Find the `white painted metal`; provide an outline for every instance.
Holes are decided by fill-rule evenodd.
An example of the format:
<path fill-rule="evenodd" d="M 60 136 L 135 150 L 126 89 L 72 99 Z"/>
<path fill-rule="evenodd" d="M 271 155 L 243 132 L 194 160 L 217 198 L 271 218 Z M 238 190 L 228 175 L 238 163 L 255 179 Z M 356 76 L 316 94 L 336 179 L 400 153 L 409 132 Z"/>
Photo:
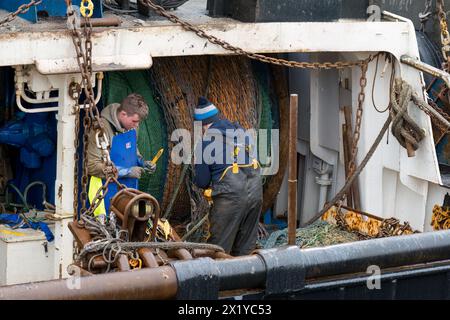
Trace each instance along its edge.
<path fill-rule="evenodd" d="M 54 252 L 54 247 L 52 243 L 48 243 L 43 232 L 30 229 L 12 229 L 7 226 L 0 225 L 0 286 L 31 282 L 36 281 L 54 280 L 53 270 L 54 266 L 53 256 Z"/>
<path fill-rule="evenodd" d="M 398 57 L 411 51 L 410 34 L 413 30 L 408 23 L 380 22 L 296 23 L 247 23 L 231 22 L 226 24 L 220 23 L 211 23 L 200 26 L 208 33 L 249 51 L 266 53 L 287 52 L 369 52 L 388 51 Z M 217 45 L 213 45 L 191 32 L 187 32 L 177 25 L 155 26 L 120 28 L 100 28 L 93 33 L 93 64 L 95 70 L 110 70 L 147 68 L 151 66 L 151 58 L 173 56 L 219 54 L 232 54 Z M 35 64 L 41 73 L 59 73 L 76 71 L 75 53 L 70 33 L 65 29 L 56 31 L 0 34 L 0 41 L 2 49 L 0 62 L 1 66 Z"/>
<path fill-rule="evenodd" d="M 58 132 L 57 155 L 57 168 L 55 186 L 55 195 L 56 215 L 60 218 L 55 224 L 55 266 L 54 275 L 55 279 L 68 277 L 67 268 L 72 262 L 73 258 L 73 237 L 67 226 L 70 221 L 74 219 L 73 202 L 74 198 L 73 194 L 74 186 L 74 168 L 75 164 L 74 160 L 75 146 L 74 142 L 75 124 L 75 118 L 74 109 L 76 102 L 69 95 L 69 86 L 72 81 L 81 82 L 81 76 L 77 74 L 73 75 L 61 75 L 49 76 L 54 81 L 58 81 L 60 85 L 59 90 L 60 97 L 59 105 L 61 108 L 57 116 L 58 123 L 57 128 Z"/>

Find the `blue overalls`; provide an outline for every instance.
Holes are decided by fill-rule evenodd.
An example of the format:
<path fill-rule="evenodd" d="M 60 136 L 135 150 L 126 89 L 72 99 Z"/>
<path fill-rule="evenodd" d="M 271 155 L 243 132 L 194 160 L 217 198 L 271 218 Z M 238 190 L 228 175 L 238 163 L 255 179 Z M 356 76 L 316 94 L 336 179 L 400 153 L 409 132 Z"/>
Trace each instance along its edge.
<path fill-rule="evenodd" d="M 136 130 L 133 129 L 123 133 L 118 134 L 112 137 L 112 140 L 110 152 L 110 156 L 111 160 L 117 168 L 120 172 L 120 170 L 142 165 L 139 160 L 137 153 L 137 135 Z M 105 213 L 108 218 L 109 214 L 110 201 L 118 191 L 118 187 L 116 183 L 110 183 L 108 187 L 108 191 L 104 199 L 104 204 L 102 204 L 94 211 L 94 215 L 97 216 Z M 91 177 L 89 188 L 89 200 L 91 203 L 98 190 L 106 181 L 96 177 Z M 127 178 L 123 177 L 118 179 L 120 183 L 124 184 L 129 188 L 138 189 L 138 179 L 134 178 Z"/>

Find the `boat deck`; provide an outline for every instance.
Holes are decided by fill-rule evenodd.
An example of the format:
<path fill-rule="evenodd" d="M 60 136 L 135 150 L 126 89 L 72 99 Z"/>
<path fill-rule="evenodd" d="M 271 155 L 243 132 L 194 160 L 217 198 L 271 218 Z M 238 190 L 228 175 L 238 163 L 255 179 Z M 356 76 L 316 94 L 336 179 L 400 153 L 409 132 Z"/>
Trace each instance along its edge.
<path fill-rule="evenodd" d="M 211 24 L 219 24 L 242 23 L 238 21 L 230 18 L 213 18 L 209 16 L 206 7 L 207 0 L 190 0 L 175 10 L 168 11 L 190 23 L 206 25 Z M 0 26 L 0 33 L 23 32 L 33 32 L 56 31 L 66 28 L 66 17 L 55 17 L 39 18 L 38 23 L 33 23 L 19 17 L 7 24 Z M 104 18 L 115 17 L 120 18 L 121 24 L 118 28 L 149 27 L 159 27 L 172 25 L 171 22 L 153 12 L 147 17 L 139 13 L 122 14 L 118 14 L 104 7 Z M 6 16 L 9 12 L 0 9 L 0 20 Z"/>

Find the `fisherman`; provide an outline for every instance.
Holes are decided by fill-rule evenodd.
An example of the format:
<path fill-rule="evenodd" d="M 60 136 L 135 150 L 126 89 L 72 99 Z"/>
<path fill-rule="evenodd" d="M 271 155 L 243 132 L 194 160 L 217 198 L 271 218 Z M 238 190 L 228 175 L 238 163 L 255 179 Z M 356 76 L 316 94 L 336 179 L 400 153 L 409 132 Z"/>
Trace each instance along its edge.
<path fill-rule="evenodd" d="M 137 148 L 137 130 L 140 122 L 146 119 L 148 115 L 148 106 L 142 96 L 136 93 L 133 93 L 124 98 L 121 103 L 114 103 L 109 105 L 102 110 L 100 122 L 102 122 L 106 137 L 110 145 L 110 157 L 118 171 L 118 177 L 120 182 L 128 187 L 137 189 L 138 180 L 145 170 L 151 174 L 156 171 L 156 164 L 151 161 L 144 161 Z M 89 135 L 89 140 L 87 152 L 87 169 L 90 176 L 89 185 L 89 201 L 92 202 L 99 188 L 101 188 L 105 178 L 105 163 L 103 162 L 101 149 L 97 145 L 96 133 L 93 129 Z M 114 183 L 109 185 L 108 192 L 103 203 L 95 210 L 94 214 L 100 221 L 104 222 L 107 216 L 110 200 L 117 191 L 117 187 Z"/>
<path fill-rule="evenodd" d="M 194 113 L 194 120 L 202 122 L 203 138 L 196 151 L 196 158 L 201 145 L 200 160 L 196 159 L 194 182 L 197 186 L 205 190 L 205 196 L 213 201 L 209 217 L 210 223 L 210 232 L 209 243 L 219 245 L 228 253 L 234 256 L 240 256 L 249 254 L 255 249 L 257 237 L 258 225 L 262 207 L 262 183 L 258 161 L 252 156 L 253 150 L 252 146 L 254 140 L 248 135 L 242 136 L 243 128 L 237 123 L 233 123 L 226 119 L 220 117 L 218 108 L 204 97 L 200 97 Z M 212 154 L 206 154 L 213 149 Z M 217 145 L 212 149 L 213 143 Z"/>

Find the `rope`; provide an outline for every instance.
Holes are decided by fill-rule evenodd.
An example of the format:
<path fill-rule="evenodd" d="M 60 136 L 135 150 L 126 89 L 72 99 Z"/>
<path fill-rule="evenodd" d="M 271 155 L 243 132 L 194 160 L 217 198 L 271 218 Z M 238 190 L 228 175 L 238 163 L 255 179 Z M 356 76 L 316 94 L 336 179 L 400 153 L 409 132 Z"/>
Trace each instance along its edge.
<path fill-rule="evenodd" d="M 199 229 L 208 218 L 209 217 L 209 213 L 206 213 L 202 219 L 188 232 L 183 236 L 181 240 L 184 241 L 190 237 L 193 233 Z"/>
<path fill-rule="evenodd" d="M 407 144 L 411 145 L 414 150 L 419 149 L 419 143 L 425 138 L 425 134 L 421 128 L 417 124 L 407 113 L 409 103 L 412 99 L 415 104 L 426 104 L 423 100 L 418 98 L 418 96 L 413 94 L 412 87 L 408 83 L 401 79 L 397 78 L 394 83 L 394 89 L 391 93 L 391 112 L 394 119 L 392 125 L 392 133 L 403 147 L 407 149 Z"/>

